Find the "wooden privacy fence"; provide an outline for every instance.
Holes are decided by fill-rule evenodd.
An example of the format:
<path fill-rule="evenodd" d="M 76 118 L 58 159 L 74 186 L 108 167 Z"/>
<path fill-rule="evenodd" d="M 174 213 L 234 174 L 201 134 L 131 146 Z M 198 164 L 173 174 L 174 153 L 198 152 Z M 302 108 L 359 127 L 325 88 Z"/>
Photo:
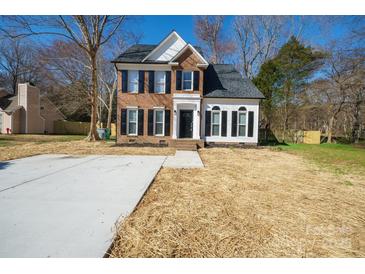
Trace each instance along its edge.
<path fill-rule="evenodd" d="M 58 120 L 60 121 L 54 121 L 54 132 L 55 134 L 66 135 L 87 135 L 89 131 L 90 127 L 90 123 L 88 122 L 75 122 L 63 120 Z M 116 126 L 113 122 L 111 125 L 111 136 L 116 136 Z"/>
<path fill-rule="evenodd" d="M 306 144 L 320 144 L 321 135 L 320 131 L 304 131 L 303 138 L 303 143 Z"/>
<path fill-rule="evenodd" d="M 314 144 L 320 144 L 321 140 L 321 132 L 319 131 L 314 131 L 294 130 L 287 130 L 285 140 L 285 142 L 292 143 Z M 279 138 L 283 135 L 281 131 L 274 131 L 276 132 L 271 131 L 267 133 L 264 129 L 260 129 L 259 136 L 260 143 L 264 144 L 265 142 L 270 143 L 278 143 L 281 139 Z M 267 134 L 266 139 L 265 138 L 265 134 Z"/>

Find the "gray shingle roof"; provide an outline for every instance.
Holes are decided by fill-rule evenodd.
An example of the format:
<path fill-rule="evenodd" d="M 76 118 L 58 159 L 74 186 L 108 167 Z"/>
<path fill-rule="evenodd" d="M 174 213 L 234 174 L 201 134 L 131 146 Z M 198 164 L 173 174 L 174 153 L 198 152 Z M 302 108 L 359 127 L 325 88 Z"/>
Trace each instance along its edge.
<path fill-rule="evenodd" d="M 234 67 L 233 65 L 227 64 L 216 64 L 214 65 L 209 65 L 205 72 L 204 83 L 204 97 L 219 98 L 247 98 L 264 99 L 265 97 L 249 79 L 244 79 L 240 74 Z"/>
<path fill-rule="evenodd" d="M 144 58 L 155 48 L 159 45 L 141 44 L 135 44 L 122 53 L 113 61 L 111 62 L 116 63 L 141 63 Z M 193 47 L 203 56 L 201 47 L 195 46 Z M 145 61 L 144 63 L 168 63 L 166 62 Z"/>
<path fill-rule="evenodd" d="M 119 55 L 113 62 L 132 63 L 140 63 L 156 46 L 157 45 L 137 44 L 130 47 L 124 52 Z"/>

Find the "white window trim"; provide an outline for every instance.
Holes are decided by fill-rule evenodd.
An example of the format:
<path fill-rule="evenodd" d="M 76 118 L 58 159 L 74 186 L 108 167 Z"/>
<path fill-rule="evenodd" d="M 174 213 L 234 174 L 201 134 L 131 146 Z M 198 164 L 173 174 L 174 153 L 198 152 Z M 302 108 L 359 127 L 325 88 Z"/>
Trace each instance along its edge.
<path fill-rule="evenodd" d="M 138 136 L 138 112 L 139 112 L 137 107 L 131 107 L 127 108 L 127 135 L 130 136 Z M 129 112 L 133 110 L 136 111 L 136 133 L 129 133 Z"/>
<path fill-rule="evenodd" d="M 166 72 L 164 71 L 154 71 L 154 79 L 155 77 L 154 86 L 155 94 L 165 94 L 166 92 Z M 164 78 L 163 92 L 156 92 L 156 88 L 157 84 L 156 77 L 157 72 L 162 72 L 164 75 L 163 80 Z"/>
<path fill-rule="evenodd" d="M 139 71 L 137 70 L 128 70 L 128 81 L 127 85 L 128 85 L 127 89 L 129 93 L 134 93 L 132 94 L 138 93 L 139 85 Z M 138 90 L 134 91 L 129 90 L 130 84 L 130 72 L 136 72 L 137 76 L 136 80 L 137 82 L 137 89 Z"/>
<path fill-rule="evenodd" d="M 193 71 L 187 70 L 182 70 L 182 90 L 187 91 L 193 91 L 194 84 L 193 80 L 194 82 L 194 78 Z M 184 89 L 184 72 L 187 73 L 185 72 L 190 72 L 191 74 L 191 89 Z"/>
<path fill-rule="evenodd" d="M 237 137 L 247 137 L 248 119 L 248 114 L 247 107 L 245 111 L 240 110 L 242 111 L 237 111 Z M 240 113 L 245 113 L 246 115 L 245 131 L 245 135 L 243 136 L 239 135 L 239 127 L 241 124 L 239 122 L 239 117 Z"/>
<path fill-rule="evenodd" d="M 153 132 L 154 136 L 165 136 L 165 109 L 163 108 L 154 108 L 153 123 Z M 156 128 L 156 112 L 158 111 L 162 111 L 163 113 L 162 118 L 163 116 L 162 125 L 162 134 L 156 134 L 155 130 Z"/>
<path fill-rule="evenodd" d="M 221 118 L 222 120 L 221 110 L 212 110 L 211 113 L 211 136 L 217 137 L 221 137 L 221 125 L 222 123 Z M 219 122 L 218 127 L 219 125 L 218 135 L 213 135 L 213 113 L 219 113 Z M 215 123 L 214 125 L 216 125 Z"/>

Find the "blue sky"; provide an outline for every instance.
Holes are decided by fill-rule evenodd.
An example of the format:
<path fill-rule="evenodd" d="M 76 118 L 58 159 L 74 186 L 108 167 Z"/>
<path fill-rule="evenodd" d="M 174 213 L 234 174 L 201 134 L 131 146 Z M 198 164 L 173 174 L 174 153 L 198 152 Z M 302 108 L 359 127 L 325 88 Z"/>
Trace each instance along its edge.
<path fill-rule="evenodd" d="M 162 40 L 173 28 L 182 36 L 184 40 L 193 44 L 198 44 L 194 32 L 194 16 L 139 16 L 130 21 L 129 27 L 144 35 L 142 37 L 140 43 L 155 44 Z M 323 16 L 321 17 L 327 19 L 327 25 L 325 29 L 320 29 L 316 20 L 318 18 L 302 16 L 303 17 L 295 17 L 295 22 L 298 22 L 304 19 L 304 27 L 303 38 L 306 42 L 316 46 L 322 46 L 331 40 L 343 37 L 353 26 L 353 18 L 349 16 L 338 17 L 332 22 L 329 21 L 330 17 Z M 224 26 L 224 31 L 228 34 L 232 32 L 232 28 L 233 16 L 226 16 Z"/>

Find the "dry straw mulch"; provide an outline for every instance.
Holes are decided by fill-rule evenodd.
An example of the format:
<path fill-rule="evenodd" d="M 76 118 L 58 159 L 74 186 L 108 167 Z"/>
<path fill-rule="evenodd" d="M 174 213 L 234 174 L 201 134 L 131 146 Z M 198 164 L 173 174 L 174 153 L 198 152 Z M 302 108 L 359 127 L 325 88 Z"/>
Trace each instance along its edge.
<path fill-rule="evenodd" d="M 298 156 L 283 152 L 266 149 L 229 149 L 217 148 L 200 150 L 200 155 L 207 168 L 191 170 L 162 169 L 138 207 L 120 226 L 110 256 L 115 257 L 365 257 L 365 178 L 348 175 L 337 175 L 321 170 Z"/>
<path fill-rule="evenodd" d="M 55 142 L 17 142 L 16 145 L 0 147 L 0 161 L 4 161 L 14 159 L 36 155 L 43 154 L 60 154 L 83 155 L 94 154 L 117 155 L 173 155 L 176 149 L 165 147 L 167 148 L 153 147 L 127 147 L 115 146 L 113 142 L 89 142 L 81 140 L 83 141 Z"/>

